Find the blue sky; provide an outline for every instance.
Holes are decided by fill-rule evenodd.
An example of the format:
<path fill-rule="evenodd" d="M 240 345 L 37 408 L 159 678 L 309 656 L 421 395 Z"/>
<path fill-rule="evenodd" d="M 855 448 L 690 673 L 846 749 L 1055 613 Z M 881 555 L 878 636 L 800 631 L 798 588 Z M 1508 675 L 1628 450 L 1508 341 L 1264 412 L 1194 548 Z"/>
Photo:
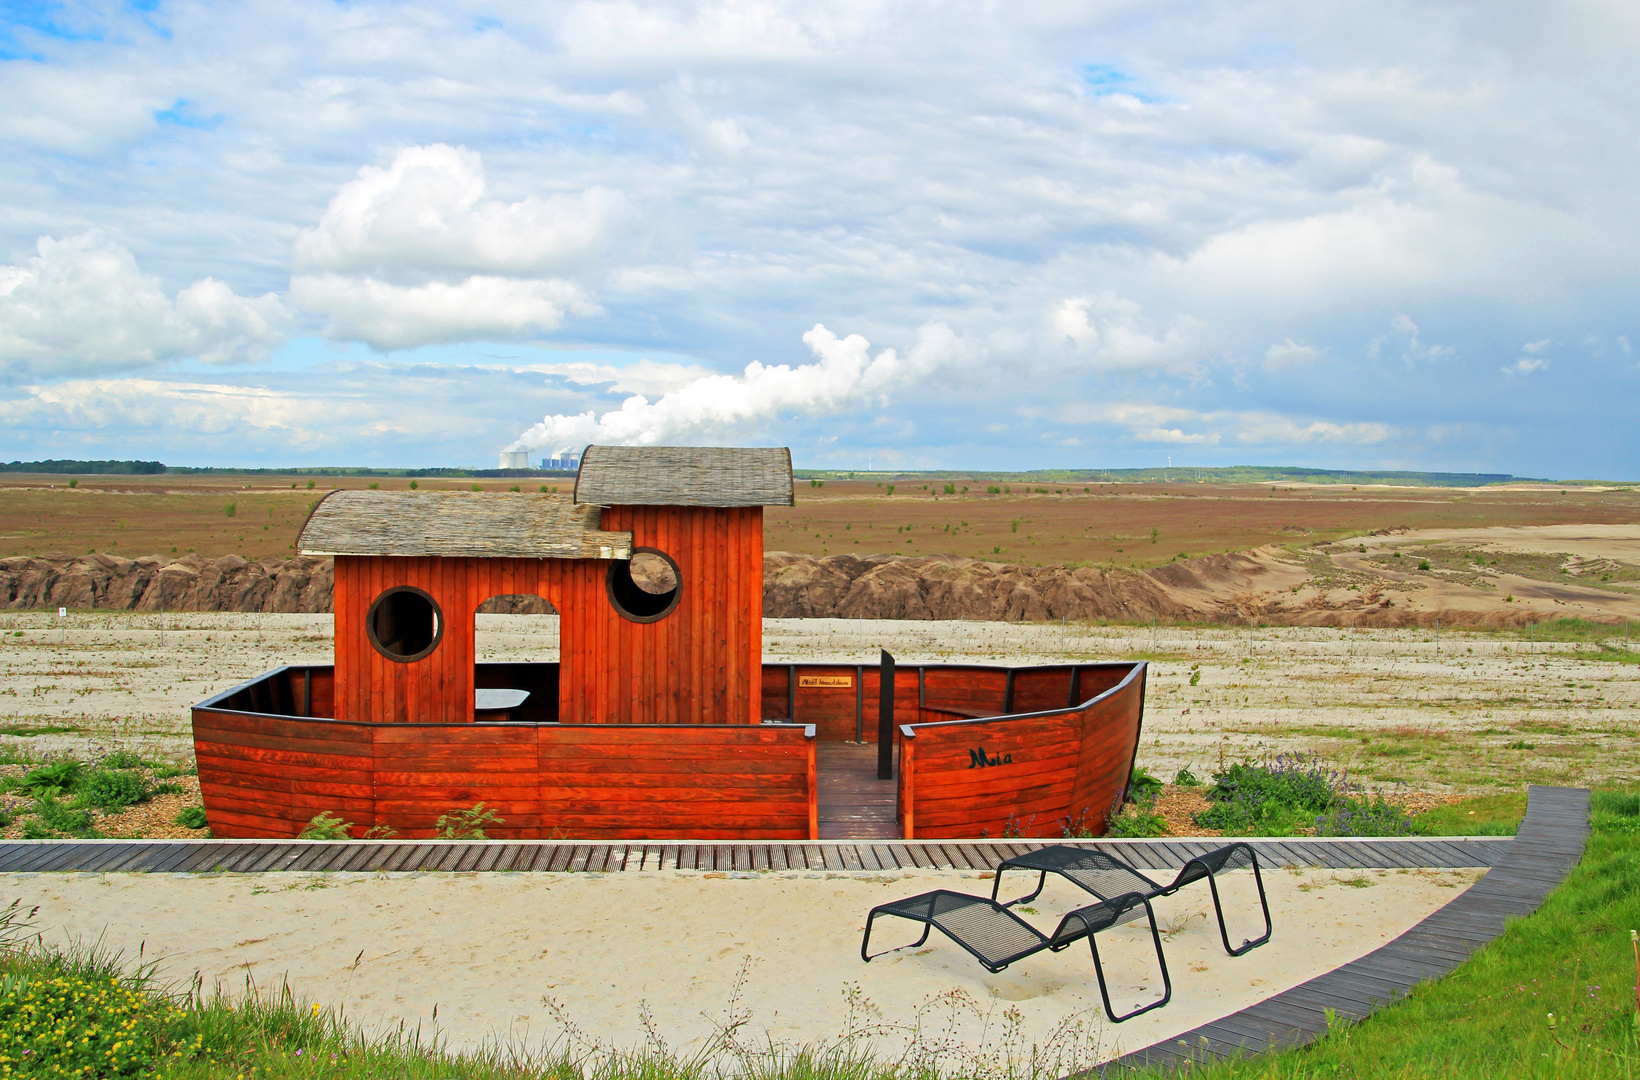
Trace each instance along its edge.
<path fill-rule="evenodd" d="M 1257 463 L 1636 478 L 1640 259 L 1640 12 L 1627 4 L 973 3 L 162 3 L 0 5 L 0 458 L 132 457 L 217 465 L 489 465 L 515 444 L 541 454 L 591 441 L 788 444 L 802 467 L 1022 468 Z"/>

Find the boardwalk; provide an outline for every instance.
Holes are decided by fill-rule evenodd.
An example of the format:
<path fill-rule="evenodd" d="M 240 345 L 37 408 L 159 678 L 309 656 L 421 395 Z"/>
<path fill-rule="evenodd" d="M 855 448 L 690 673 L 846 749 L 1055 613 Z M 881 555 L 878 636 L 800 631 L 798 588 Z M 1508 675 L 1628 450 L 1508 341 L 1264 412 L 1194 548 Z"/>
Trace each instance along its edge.
<path fill-rule="evenodd" d="M 1532 913 L 1579 861 L 1588 833 L 1589 794 L 1586 790 L 1532 786 L 1525 821 L 1502 857 L 1478 883 L 1392 942 L 1334 970 L 1248 1008 L 1161 1043 L 1131 1053 L 1101 1067 L 1104 1077 L 1147 1067 L 1172 1071 L 1193 1060 L 1219 1059 L 1236 1053 L 1255 1054 L 1310 1042 L 1327 1032 L 1326 1011 L 1353 1022 L 1406 995 L 1417 983 L 1445 977 L 1477 949 L 1502 933 L 1506 920 Z"/>
<path fill-rule="evenodd" d="M 897 784 L 892 780 L 877 779 L 878 751 L 876 745 L 821 741 L 817 746 L 817 793 L 820 839 L 898 839 L 902 834 L 897 818 Z"/>
<path fill-rule="evenodd" d="M 431 871 L 476 872 L 627 872 L 656 870 L 881 872 L 905 869 L 993 870 L 1000 861 L 1056 841 L 992 840 L 937 842 L 872 841 L 748 842 L 677 841 L 593 843 L 569 841 L 340 841 L 217 840 L 144 841 L 110 840 L 0 841 L 0 872 L 373 872 Z M 1509 838 L 1389 839 L 1320 839 L 1251 840 L 1263 865 L 1345 868 L 1466 868 L 1495 866 L 1512 848 Z M 1105 851 L 1143 869 L 1172 870 L 1223 841 L 1194 839 L 1088 841 L 1076 845 Z"/>

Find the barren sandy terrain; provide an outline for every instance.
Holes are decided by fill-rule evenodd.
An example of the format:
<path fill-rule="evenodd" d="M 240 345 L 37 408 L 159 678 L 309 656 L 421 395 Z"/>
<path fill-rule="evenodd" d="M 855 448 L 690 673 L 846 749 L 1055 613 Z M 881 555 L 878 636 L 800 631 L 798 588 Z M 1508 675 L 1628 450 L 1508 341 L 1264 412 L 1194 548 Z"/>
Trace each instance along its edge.
<path fill-rule="evenodd" d="M 1224 955 L 1204 886 L 1157 903 L 1174 992 L 1171 1005 L 1116 1027 L 1104 1021 L 1086 946 L 1037 955 L 992 976 L 943 936 L 862 964 L 860 936 L 871 906 L 936 888 L 989 893 L 988 875 L 927 871 L 874 874 L 641 872 L 614 874 L 501 874 L 5 875 L 7 894 L 40 906 L 39 925 L 53 939 L 76 938 L 158 961 L 161 977 L 185 983 L 197 970 L 206 986 L 275 988 L 286 978 L 296 996 L 340 1007 L 366 1030 L 419 1025 L 459 1049 L 497 1039 L 534 1050 L 574 1032 L 569 1045 L 633 1048 L 644 1044 L 646 1015 L 656 1035 L 675 1050 L 694 1053 L 723 1030 L 751 1054 L 775 1045 L 833 1044 L 850 1033 L 882 1058 L 939 1054 L 948 1066 L 977 1059 L 996 1065 L 1033 1047 L 1068 1055 L 1051 1076 L 1176 1034 L 1285 989 L 1375 948 L 1442 905 L 1477 876 L 1474 871 L 1276 871 L 1265 874 L 1275 932 L 1270 943 L 1236 959 Z M 1131 923 L 1099 937 L 1115 1006 L 1125 1010 L 1160 993 L 1148 932 Z M 1249 873 L 1236 873 L 1223 885 L 1234 942 L 1262 931 Z M 1024 916 L 1051 931 L 1061 913 L 1085 902 L 1080 891 L 1061 882 L 1035 900 Z M 909 922 L 879 919 L 873 951 L 910 944 L 918 934 Z"/>
<path fill-rule="evenodd" d="M 1166 779 L 1183 766 L 1204 777 L 1224 762 L 1286 752 L 1319 753 L 1362 780 L 1436 790 L 1479 791 L 1530 783 L 1579 783 L 1640 775 L 1640 667 L 1640 651 L 1625 652 L 1622 627 L 1613 627 L 1605 644 L 1531 641 L 1527 633 L 1319 627 L 1193 628 L 807 619 L 765 621 L 765 656 L 771 660 L 822 659 L 871 664 L 885 647 L 903 661 L 1060 662 L 1070 659 L 1150 658 L 1142 763 Z M 189 706 L 279 664 L 331 662 L 331 615 L 72 613 L 60 628 L 55 613 L 17 612 L 0 615 L 0 744 L 35 756 L 90 753 L 119 746 L 181 760 L 190 755 Z M 478 652 L 484 660 L 557 659 L 557 617 L 481 615 Z"/>

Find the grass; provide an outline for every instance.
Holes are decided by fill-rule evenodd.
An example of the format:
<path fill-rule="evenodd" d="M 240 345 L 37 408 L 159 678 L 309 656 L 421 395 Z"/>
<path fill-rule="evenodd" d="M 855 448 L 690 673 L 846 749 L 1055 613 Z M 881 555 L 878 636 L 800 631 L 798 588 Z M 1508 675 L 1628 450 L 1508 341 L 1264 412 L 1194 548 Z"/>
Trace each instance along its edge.
<path fill-rule="evenodd" d="M 1504 933 L 1443 981 L 1419 985 L 1407 999 L 1353 1026 L 1342 1025 L 1309 1047 L 1257 1059 L 1196 1065 L 1186 1070 L 1145 1075 L 1188 1075 L 1195 1080 L 1237 1080 L 1244 1077 L 1296 1080 L 1325 1077 L 1381 1077 L 1402 1080 L 1525 1078 L 1632 1078 L 1640 1074 L 1640 1009 L 1630 931 L 1640 926 L 1640 787 L 1594 792 L 1591 837 L 1582 862 L 1534 915 L 1510 922 Z"/>
<path fill-rule="evenodd" d="M 1525 812 L 1527 797 L 1525 792 L 1509 792 L 1466 799 L 1459 803 L 1432 809 L 1414 816 L 1413 827 L 1415 834 L 1427 836 L 1496 836 L 1514 835 Z"/>

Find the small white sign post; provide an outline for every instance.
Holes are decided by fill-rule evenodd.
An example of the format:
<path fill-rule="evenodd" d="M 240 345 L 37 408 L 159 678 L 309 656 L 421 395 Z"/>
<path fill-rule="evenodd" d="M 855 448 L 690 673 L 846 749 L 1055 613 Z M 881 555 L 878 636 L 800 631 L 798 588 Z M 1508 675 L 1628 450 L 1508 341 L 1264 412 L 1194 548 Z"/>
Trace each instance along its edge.
<path fill-rule="evenodd" d="M 59 637 L 60 643 L 64 642 L 66 638 L 65 624 L 66 620 L 67 610 L 66 606 L 60 606 L 58 610 L 59 622 Z"/>

